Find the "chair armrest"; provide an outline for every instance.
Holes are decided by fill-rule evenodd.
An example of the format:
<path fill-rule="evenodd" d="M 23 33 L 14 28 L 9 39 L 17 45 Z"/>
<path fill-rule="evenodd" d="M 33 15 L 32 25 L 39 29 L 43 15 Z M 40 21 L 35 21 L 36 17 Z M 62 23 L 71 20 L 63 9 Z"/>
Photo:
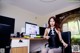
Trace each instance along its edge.
<path fill-rule="evenodd" d="M 48 47 L 48 41 L 45 45 L 45 48 Z"/>

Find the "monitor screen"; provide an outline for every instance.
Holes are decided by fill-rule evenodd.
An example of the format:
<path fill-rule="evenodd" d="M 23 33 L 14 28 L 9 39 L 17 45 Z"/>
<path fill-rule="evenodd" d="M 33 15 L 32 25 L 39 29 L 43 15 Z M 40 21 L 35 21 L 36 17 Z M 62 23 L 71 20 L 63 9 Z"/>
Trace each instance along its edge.
<path fill-rule="evenodd" d="M 34 35 L 39 34 L 39 26 L 36 25 L 38 24 L 34 24 L 32 23 L 26 22 L 25 27 L 26 36 L 27 35 Z"/>
<path fill-rule="evenodd" d="M 3 26 L 7 27 L 10 26 L 10 32 L 13 33 L 14 33 L 15 23 L 15 19 L 13 18 L 8 17 L 4 16 L 1 16 L 0 14 L 0 27 L 2 27 Z M 2 29 L 0 28 L 0 32 Z M 4 28 L 3 27 L 3 29 L 4 29 Z M 6 32 L 7 32 L 7 31 L 6 30 Z"/>
<path fill-rule="evenodd" d="M 0 40 L 9 40 L 10 38 L 11 28 L 10 30 L 11 26 L 9 25 L 0 23 Z"/>
<path fill-rule="evenodd" d="M 39 27 L 40 31 L 39 29 L 40 35 L 42 35 L 43 36 L 46 28 L 44 27 Z"/>

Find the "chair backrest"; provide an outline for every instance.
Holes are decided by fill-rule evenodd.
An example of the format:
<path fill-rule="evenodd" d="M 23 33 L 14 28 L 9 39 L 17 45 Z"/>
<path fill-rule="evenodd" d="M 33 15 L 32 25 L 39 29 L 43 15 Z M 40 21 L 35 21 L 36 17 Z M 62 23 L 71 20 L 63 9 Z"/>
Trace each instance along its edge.
<path fill-rule="evenodd" d="M 71 45 L 71 32 L 69 31 L 67 32 L 62 32 L 62 38 L 67 44 Z"/>
<path fill-rule="evenodd" d="M 69 47 L 65 48 L 64 53 L 72 53 L 71 48 L 71 32 L 69 31 L 67 32 L 62 32 L 62 39 L 69 45 L 67 46 Z"/>

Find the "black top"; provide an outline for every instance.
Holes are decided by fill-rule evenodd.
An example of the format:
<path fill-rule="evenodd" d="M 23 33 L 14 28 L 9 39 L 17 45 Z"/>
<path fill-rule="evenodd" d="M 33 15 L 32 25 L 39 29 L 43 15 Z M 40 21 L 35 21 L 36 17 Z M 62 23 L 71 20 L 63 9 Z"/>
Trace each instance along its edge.
<path fill-rule="evenodd" d="M 59 46 L 58 42 L 59 40 L 57 32 L 55 31 L 55 27 L 53 30 L 51 28 L 49 34 L 47 35 L 51 37 L 48 39 L 49 46 L 47 47 L 52 48 L 58 48 Z"/>

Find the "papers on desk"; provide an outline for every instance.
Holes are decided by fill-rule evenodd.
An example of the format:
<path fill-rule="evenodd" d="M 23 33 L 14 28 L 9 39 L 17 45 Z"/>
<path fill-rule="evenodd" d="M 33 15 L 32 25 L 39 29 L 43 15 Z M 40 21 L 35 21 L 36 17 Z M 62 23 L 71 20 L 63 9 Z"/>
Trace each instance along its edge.
<path fill-rule="evenodd" d="M 31 38 L 35 38 L 37 36 L 35 35 L 31 35 L 30 34 Z"/>

